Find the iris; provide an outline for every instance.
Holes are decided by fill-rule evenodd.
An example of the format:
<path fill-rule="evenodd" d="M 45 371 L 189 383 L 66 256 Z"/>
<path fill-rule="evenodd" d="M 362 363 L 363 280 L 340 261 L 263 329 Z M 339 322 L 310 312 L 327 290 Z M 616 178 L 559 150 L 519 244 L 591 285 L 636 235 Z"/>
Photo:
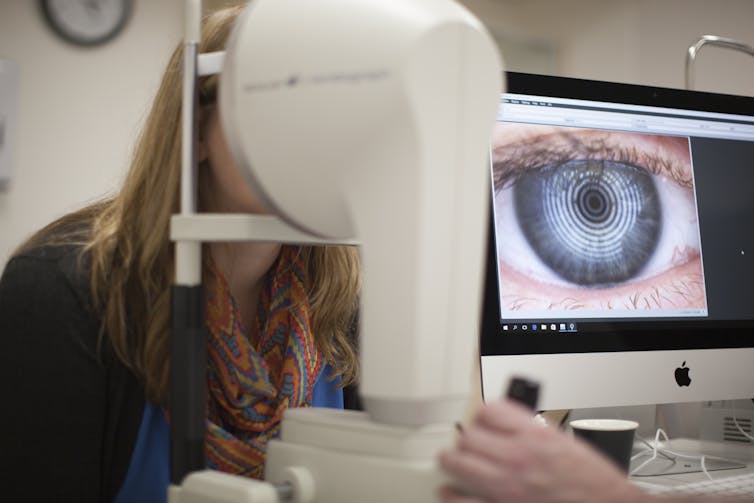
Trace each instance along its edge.
<path fill-rule="evenodd" d="M 642 168 L 622 162 L 586 159 L 571 161 L 528 171 L 520 175 L 515 185 L 514 206 L 518 223 L 528 243 L 539 257 L 552 271 L 563 279 L 581 286 L 596 288 L 619 284 L 637 276 L 650 259 L 657 246 L 661 232 L 662 208 L 652 175 Z"/>

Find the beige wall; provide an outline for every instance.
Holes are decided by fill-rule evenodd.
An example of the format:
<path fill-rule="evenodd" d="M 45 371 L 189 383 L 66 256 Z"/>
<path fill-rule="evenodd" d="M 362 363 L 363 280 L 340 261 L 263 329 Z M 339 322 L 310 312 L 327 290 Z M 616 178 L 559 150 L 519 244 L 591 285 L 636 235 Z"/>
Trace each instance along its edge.
<path fill-rule="evenodd" d="M 15 61 L 19 67 L 18 129 L 15 160 L 15 175 L 8 190 L 0 193 L 0 268 L 4 264 L 9 253 L 31 232 L 58 216 L 117 187 L 126 166 L 129 152 L 172 46 L 180 39 L 182 13 L 181 0 L 136 1 L 132 18 L 122 34 L 106 46 L 84 50 L 59 40 L 44 23 L 37 0 L 1 0 L 0 5 L 0 58 Z"/>
<path fill-rule="evenodd" d="M 702 35 L 711 34 L 738 39 L 754 47 L 754 3 L 750 0 L 539 0 L 461 0 L 474 12 L 484 20 L 493 34 L 498 34 L 509 42 L 515 56 L 520 49 L 525 54 L 529 47 L 549 47 L 553 53 L 553 62 L 528 68 L 526 62 L 517 57 L 510 60 L 508 68 L 517 71 L 536 71 L 566 76 L 670 87 L 684 87 L 684 64 L 687 47 Z M 754 96 L 754 58 L 737 52 L 709 47 L 702 50 L 697 59 L 695 75 L 698 89 Z M 540 53 L 534 62 L 544 60 Z"/>
<path fill-rule="evenodd" d="M 9 189 L 0 193 L 0 268 L 13 248 L 30 233 L 52 219 L 116 188 L 128 163 L 129 152 L 170 51 L 181 38 L 182 0 L 135 0 L 135 13 L 122 35 L 102 48 L 79 49 L 60 42 L 44 24 L 36 0 L 0 0 L 0 58 L 17 62 L 21 71 L 15 173 Z M 510 69 L 535 71 L 580 77 L 679 87 L 683 86 L 683 58 L 687 46 L 701 34 L 712 33 L 737 38 L 754 45 L 754 2 L 747 0 L 495 0 L 464 0 L 509 47 Z M 698 79 L 701 88 L 754 95 L 754 58 L 712 49 L 700 56 Z M 222 5 L 234 0 L 216 0 L 205 4 Z"/>

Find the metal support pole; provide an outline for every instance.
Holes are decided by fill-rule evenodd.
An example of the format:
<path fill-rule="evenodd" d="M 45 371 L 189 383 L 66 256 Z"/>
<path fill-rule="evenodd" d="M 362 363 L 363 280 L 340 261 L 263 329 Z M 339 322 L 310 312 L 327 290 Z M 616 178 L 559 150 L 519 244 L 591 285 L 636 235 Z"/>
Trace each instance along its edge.
<path fill-rule="evenodd" d="M 179 485 L 189 473 L 205 469 L 206 391 L 206 329 L 204 323 L 204 298 L 201 286 L 201 242 L 196 240 L 184 240 L 175 242 L 175 284 L 173 288 L 172 310 L 170 386 L 170 483 Z M 182 157 L 180 194 L 180 214 L 186 217 L 196 212 L 196 176 L 197 118 L 195 112 L 198 105 L 197 80 L 197 64 L 200 33 L 201 0 L 185 0 L 185 28 L 183 74 L 182 128 Z"/>

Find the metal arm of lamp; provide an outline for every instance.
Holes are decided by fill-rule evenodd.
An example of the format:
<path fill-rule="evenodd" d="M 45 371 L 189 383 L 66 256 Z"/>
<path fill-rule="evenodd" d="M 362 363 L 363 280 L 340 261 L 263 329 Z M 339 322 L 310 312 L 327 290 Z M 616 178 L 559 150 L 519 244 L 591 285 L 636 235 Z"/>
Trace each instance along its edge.
<path fill-rule="evenodd" d="M 731 49 L 754 56 L 754 47 L 737 40 L 713 35 L 704 35 L 688 48 L 685 63 L 685 87 L 690 90 L 694 90 L 693 68 L 696 57 L 701 48 L 707 45 L 721 47 Z"/>

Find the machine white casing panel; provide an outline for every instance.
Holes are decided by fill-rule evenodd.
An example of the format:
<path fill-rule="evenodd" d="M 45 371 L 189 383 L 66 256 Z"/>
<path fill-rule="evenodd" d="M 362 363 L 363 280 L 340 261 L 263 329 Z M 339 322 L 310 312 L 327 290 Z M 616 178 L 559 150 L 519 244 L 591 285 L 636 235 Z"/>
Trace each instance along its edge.
<path fill-rule="evenodd" d="M 307 3 L 290 0 L 255 0 L 237 24 L 228 47 L 220 88 L 221 117 L 231 148 L 241 168 L 268 205 L 292 225 L 313 234 L 333 238 L 356 238 L 362 245 L 363 290 L 361 319 L 362 393 L 369 415 L 378 421 L 401 424 L 421 424 L 459 419 L 466 404 L 478 334 L 480 301 L 489 201 L 488 141 L 501 88 L 501 65 L 496 47 L 480 23 L 458 3 L 444 0 L 325 0 Z"/>
<path fill-rule="evenodd" d="M 314 482 L 312 502 L 321 503 L 349 502 L 370 503 L 400 502 L 423 503 L 435 502 L 441 485 L 449 481 L 437 468 L 436 459 L 438 451 L 452 444 L 455 431 L 452 424 L 437 424 L 419 427 L 384 425 L 373 422 L 363 412 L 299 408 L 286 411 L 280 440 L 271 441 L 268 448 L 265 478 L 269 483 L 284 483 L 291 480 L 290 467 L 298 467 L 307 473 Z"/>

